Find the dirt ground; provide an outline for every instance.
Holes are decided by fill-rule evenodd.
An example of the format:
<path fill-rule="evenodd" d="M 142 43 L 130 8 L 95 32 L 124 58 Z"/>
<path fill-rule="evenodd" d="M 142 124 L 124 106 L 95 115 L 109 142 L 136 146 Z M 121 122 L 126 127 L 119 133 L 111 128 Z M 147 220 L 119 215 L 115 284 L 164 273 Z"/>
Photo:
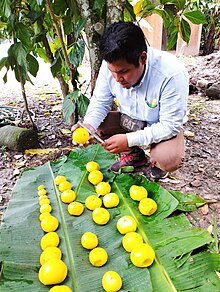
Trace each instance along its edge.
<path fill-rule="evenodd" d="M 207 200 L 207 204 L 195 211 L 188 214 L 187 215 L 192 224 L 199 227 L 207 228 L 211 232 L 214 218 L 217 217 L 218 231 L 220 234 L 220 156 L 219 152 L 220 138 L 220 123 L 219 119 L 220 105 L 220 100 L 212 100 L 205 97 L 203 88 L 196 88 L 197 81 L 202 79 L 210 82 L 215 83 L 220 81 L 220 51 L 211 55 L 204 57 L 200 56 L 183 58 L 183 61 L 188 69 L 190 76 L 190 81 L 194 88 L 194 92 L 189 95 L 188 102 L 188 120 L 185 125 L 186 151 L 186 158 L 182 168 L 173 173 L 171 177 L 158 182 L 167 189 L 177 190 L 186 193 L 194 193 Z M 26 154 L 19 152 L 11 151 L 4 147 L 0 147 L 0 211 L 3 216 L 11 196 L 12 190 L 15 183 L 23 169 L 34 166 L 40 165 L 50 160 L 54 160 L 64 154 L 66 154 L 70 151 L 67 147 L 72 146 L 70 132 L 66 131 L 71 127 L 63 121 L 61 112 L 62 102 L 58 81 L 54 80 L 51 76 L 48 65 L 41 64 L 38 76 L 33 80 L 34 85 L 27 84 L 26 91 L 28 98 L 29 107 L 33 114 L 34 120 L 38 128 L 40 145 L 42 149 L 56 148 L 56 151 L 52 151 L 47 154 Z M 21 91 L 19 83 L 15 81 L 11 71 L 8 77 L 8 81 L 5 85 L 2 80 L 3 72 L 0 72 L 0 106 L 8 105 L 22 109 L 24 104 L 21 95 Z M 18 121 L 18 125 L 25 127 L 29 124 L 25 115 L 24 122 Z M 147 172 L 140 170 L 141 173 L 147 176 Z M 85 71 L 88 77 L 89 72 L 88 67 Z"/>

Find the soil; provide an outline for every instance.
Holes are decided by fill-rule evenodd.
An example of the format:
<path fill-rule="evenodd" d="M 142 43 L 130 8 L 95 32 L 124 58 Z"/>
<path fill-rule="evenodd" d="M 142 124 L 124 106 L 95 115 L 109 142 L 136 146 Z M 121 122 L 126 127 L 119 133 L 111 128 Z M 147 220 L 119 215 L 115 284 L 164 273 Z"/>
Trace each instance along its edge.
<path fill-rule="evenodd" d="M 220 234 L 220 156 L 219 152 L 220 138 L 220 123 L 219 119 L 220 105 L 220 100 L 212 100 L 207 98 L 204 93 L 204 88 L 197 87 L 198 81 L 204 79 L 211 83 L 215 83 L 220 81 L 220 51 L 208 56 L 188 57 L 184 57 L 183 61 L 188 69 L 190 76 L 190 81 L 194 91 L 189 95 L 188 102 L 188 120 L 185 124 L 186 152 L 186 157 L 183 166 L 169 177 L 158 182 L 167 189 L 177 190 L 186 193 L 193 193 L 205 199 L 208 202 L 196 211 L 187 214 L 188 218 L 194 226 L 205 228 L 212 232 L 215 219 L 217 220 L 218 231 Z M 29 106 L 38 129 L 39 141 L 42 149 L 51 149 L 47 154 L 27 154 L 20 152 L 11 151 L 4 147 L 0 147 L 0 213 L 4 213 L 10 200 L 13 187 L 21 172 L 26 168 L 40 165 L 48 161 L 54 160 L 65 154 L 69 153 L 73 147 L 71 142 L 70 125 L 64 122 L 62 116 L 62 99 L 58 81 L 53 79 L 48 65 L 40 63 L 40 70 L 37 77 L 33 81 L 34 85 L 26 84 L 26 90 Z M 21 94 L 20 84 L 14 80 L 13 72 L 9 72 L 8 81 L 5 85 L 2 81 L 3 72 L 0 72 L 0 106 L 13 106 L 22 111 L 24 104 Z M 16 121 L 17 125 L 23 127 L 30 127 L 30 123 L 25 113 L 22 120 L 20 116 Z M 141 168 L 138 173 L 148 176 L 148 172 Z M 88 73 L 88 67 L 86 71 Z"/>

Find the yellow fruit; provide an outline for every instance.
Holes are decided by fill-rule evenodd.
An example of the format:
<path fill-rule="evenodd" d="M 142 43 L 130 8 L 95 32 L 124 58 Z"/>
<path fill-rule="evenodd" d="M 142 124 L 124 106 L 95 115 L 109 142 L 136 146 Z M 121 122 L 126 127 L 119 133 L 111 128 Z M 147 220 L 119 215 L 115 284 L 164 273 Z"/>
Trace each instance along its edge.
<path fill-rule="evenodd" d="M 102 279 L 102 283 L 103 289 L 107 292 L 116 292 L 120 290 L 122 286 L 122 280 L 120 276 L 117 272 L 113 271 L 108 271 L 103 275 Z"/>
<path fill-rule="evenodd" d="M 60 183 L 58 187 L 61 193 L 62 192 L 63 192 L 67 190 L 71 190 L 72 186 L 72 184 L 71 183 L 67 181 L 64 181 Z"/>
<path fill-rule="evenodd" d="M 42 266 L 41 267 L 39 271 L 39 281 L 45 285 L 51 285 L 58 284 L 64 281 L 67 275 L 67 267 L 65 263 L 62 260 L 58 259 L 52 259 L 48 261 Z"/>
<path fill-rule="evenodd" d="M 76 194 L 73 190 L 69 189 L 61 193 L 60 197 L 62 202 L 66 203 L 70 203 L 74 201 L 76 198 Z"/>
<path fill-rule="evenodd" d="M 45 217 L 50 216 L 52 215 L 48 212 L 43 212 L 45 213 L 41 213 L 39 217 L 39 220 L 42 221 Z"/>
<path fill-rule="evenodd" d="M 58 227 L 59 226 L 59 222 L 58 222 L 57 218 L 51 215 L 52 216 L 48 216 L 44 218 L 41 222 L 41 227 L 43 230 L 43 231 L 47 232 L 51 232 L 55 231 Z"/>
<path fill-rule="evenodd" d="M 147 198 L 148 194 L 147 190 L 142 186 L 132 185 L 130 188 L 129 192 L 130 196 L 133 200 L 138 201 L 142 200 L 143 198 Z"/>
<path fill-rule="evenodd" d="M 47 198 L 43 199 L 42 198 L 39 202 L 40 206 L 44 205 L 45 204 L 50 204 L 50 200 Z"/>
<path fill-rule="evenodd" d="M 84 144 L 89 140 L 90 136 L 87 130 L 83 128 L 78 128 L 73 132 L 72 137 L 73 141 L 78 144 Z"/>
<path fill-rule="evenodd" d="M 55 232 L 49 232 L 47 233 L 41 238 L 40 245 L 42 249 L 43 250 L 44 250 L 48 247 L 57 247 L 59 244 L 59 240 L 60 242 L 58 234 Z"/>
<path fill-rule="evenodd" d="M 93 185 L 97 185 L 99 183 L 103 180 L 103 176 L 102 172 L 98 170 L 93 170 L 95 171 L 92 171 L 89 173 L 88 178 L 89 182 L 93 184 Z"/>
<path fill-rule="evenodd" d="M 140 212 L 144 215 L 148 215 L 149 216 L 156 212 L 157 208 L 157 203 L 153 200 L 149 198 L 145 198 L 141 200 L 138 207 Z"/>
<path fill-rule="evenodd" d="M 146 267 L 150 266 L 153 262 L 155 258 L 155 253 L 151 246 L 150 245 L 145 243 L 141 243 L 134 247 L 131 252 L 130 255 L 131 262 L 136 266 L 139 267 Z"/>
<path fill-rule="evenodd" d="M 87 208 L 88 209 L 93 211 L 94 210 L 98 207 L 101 207 L 102 203 L 102 200 L 98 197 L 95 195 L 91 195 L 87 197 L 85 201 L 85 205 Z"/>
<path fill-rule="evenodd" d="M 48 199 L 48 196 L 46 195 L 41 195 L 43 196 L 39 196 L 39 202 L 44 199 Z"/>
<path fill-rule="evenodd" d="M 48 247 L 41 253 L 40 260 L 40 264 L 42 265 L 46 263 L 48 261 L 54 258 L 61 259 L 62 255 L 62 253 L 60 249 L 56 247 Z"/>
<path fill-rule="evenodd" d="M 103 198 L 103 203 L 106 208 L 112 208 L 118 206 L 119 202 L 119 198 L 117 194 L 115 193 L 110 193 L 106 194 Z"/>
<path fill-rule="evenodd" d="M 38 191 L 46 188 L 45 187 L 44 185 L 43 185 L 39 185 L 38 187 Z"/>
<path fill-rule="evenodd" d="M 59 176 L 61 175 L 57 176 L 54 180 L 54 182 L 57 186 L 58 185 L 63 182 L 66 181 L 66 177 L 64 176 Z"/>
<path fill-rule="evenodd" d="M 141 235 L 136 232 L 130 232 L 125 234 L 122 240 L 122 244 L 124 248 L 127 252 L 131 252 L 133 248 L 137 245 L 141 243 L 143 243 L 143 239 Z"/>
<path fill-rule="evenodd" d="M 105 208 L 99 207 L 95 209 L 92 213 L 92 218 L 95 223 L 99 225 L 105 225 L 110 219 L 110 213 Z"/>
<path fill-rule="evenodd" d="M 42 196 L 47 194 L 47 191 L 44 189 L 40 189 L 38 192 L 38 196 Z"/>
<path fill-rule="evenodd" d="M 82 203 L 78 202 L 71 202 L 68 206 L 68 211 L 70 215 L 79 216 L 83 213 L 84 209 L 84 205 Z"/>
<path fill-rule="evenodd" d="M 83 247 L 87 249 L 91 249 L 95 248 L 98 244 L 98 238 L 95 233 L 89 232 L 87 232 L 83 234 L 81 238 L 81 243 Z"/>
<path fill-rule="evenodd" d="M 109 193 L 110 193 L 111 189 L 111 187 L 109 183 L 107 182 L 101 182 L 97 184 L 95 188 L 96 189 L 96 193 L 99 195 L 104 196 Z"/>
<path fill-rule="evenodd" d="M 137 228 L 137 224 L 134 218 L 130 216 L 124 216 L 120 218 L 117 222 L 117 227 L 118 231 L 122 234 L 125 234 L 129 232 L 133 232 L 136 231 Z"/>
<path fill-rule="evenodd" d="M 100 166 L 97 162 L 91 161 L 89 161 L 86 165 L 86 170 L 89 172 L 96 170 L 100 170 Z"/>
<path fill-rule="evenodd" d="M 103 266 L 107 261 L 108 259 L 108 255 L 105 249 L 100 247 L 95 247 L 97 248 L 92 249 L 89 254 L 89 259 L 90 263 L 94 266 L 99 267 Z"/>
<path fill-rule="evenodd" d="M 71 290 L 68 286 L 64 285 L 58 285 L 53 287 L 48 291 L 51 292 L 72 292 L 72 288 Z"/>
<path fill-rule="evenodd" d="M 52 208 L 50 204 L 43 204 L 40 208 L 40 213 L 42 213 L 49 212 L 49 214 L 52 210 Z"/>

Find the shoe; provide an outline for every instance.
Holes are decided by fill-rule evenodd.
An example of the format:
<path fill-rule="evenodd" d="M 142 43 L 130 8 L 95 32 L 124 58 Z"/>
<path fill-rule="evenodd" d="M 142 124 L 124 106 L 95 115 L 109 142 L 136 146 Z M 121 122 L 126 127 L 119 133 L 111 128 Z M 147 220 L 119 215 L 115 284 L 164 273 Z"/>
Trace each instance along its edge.
<path fill-rule="evenodd" d="M 132 152 L 127 154 L 125 153 L 121 153 L 118 161 L 111 166 L 110 169 L 112 171 L 117 173 L 120 169 L 121 167 L 126 166 L 130 166 L 139 167 L 145 165 L 147 162 L 147 158 L 143 150 L 139 148 L 135 148 Z"/>
<path fill-rule="evenodd" d="M 164 171 L 159 168 L 155 166 L 151 166 L 150 174 L 152 178 L 157 179 L 155 180 L 163 179 L 167 177 L 169 173 L 165 171 Z"/>

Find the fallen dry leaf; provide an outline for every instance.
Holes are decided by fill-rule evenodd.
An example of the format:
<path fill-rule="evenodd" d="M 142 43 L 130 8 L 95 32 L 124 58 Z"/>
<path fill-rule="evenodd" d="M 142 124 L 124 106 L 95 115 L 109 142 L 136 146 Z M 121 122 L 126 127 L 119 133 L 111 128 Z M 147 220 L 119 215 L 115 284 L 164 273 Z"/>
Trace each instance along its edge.
<path fill-rule="evenodd" d="M 31 149 L 25 150 L 25 154 L 30 154 L 34 155 L 41 154 L 47 154 L 53 152 L 57 152 L 60 150 L 57 148 L 50 148 L 46 149 Z"/>

